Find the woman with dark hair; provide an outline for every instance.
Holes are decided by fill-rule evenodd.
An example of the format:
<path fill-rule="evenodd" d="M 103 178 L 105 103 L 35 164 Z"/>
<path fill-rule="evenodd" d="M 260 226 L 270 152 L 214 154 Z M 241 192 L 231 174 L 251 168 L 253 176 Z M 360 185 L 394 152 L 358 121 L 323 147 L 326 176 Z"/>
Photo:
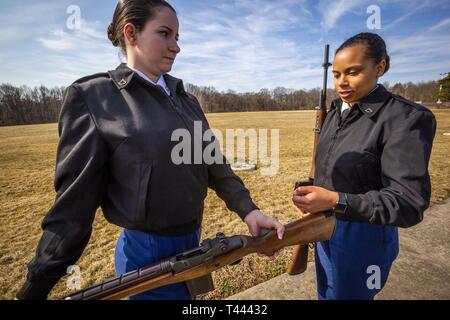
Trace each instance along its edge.
<path fill-rule="evenodd" d="M 423 212 L 429 205 L 431 189 L 428 167 L 436 126 L 434 114 L 424 107 L 387 91 L 377 80 L 389 70 L 390 61 L 384 40 L 375 33 L 361 33 L 345 41 L 336 51 L 333 66 L 335 88 L 340 98 L 334 101 L 324 123 L 317 149 L 314 186 L 300 187 L 294 191 L 293 202 L 303 212 L 312 214 L 330 210 L 337 218 L 336 230 L 330 240 L 317 243 L 315 253 L 318 294 L 319 299 L 372 299 L 385 285 L 392 264 L 398 254 L 399 247 L 397 227 L 410 227 L 423 220 Z"/>
<path fill-rule="evenodd" d="M 124 228 L 118 240 L 115 255 L 115 272 L 119 275 L 198 246 L 205 198 L 209 187 L 214 189 L 230 210 L 236 212 L 247 225 L 252 235 L 259 235 L 269 229 L 276 229 L 279 237 L 283 235 L 284 227 L 276 220 L 263 214 L 253 202 L 241 179 L 235 175 L 226 161 L 207 163 L 203 157 L 204 144 L 198 145 L 193 138 L 191 160 L 180 164 L 172 158 L 172 151 L 177 142 L 172 140 L 172 133 L 178 129 L 187 130 L 194 137 L 198 122 L 204 133 L 210 126 L 196 98 L 185 91 L 182 81 L 167 74 L 170 70 L 180 49 L 177 43 L 179 26 L 176 11 L 169 3 L 159 0 L 121 0 L 117 5 L 112 22 L 108 29 L 108 38 L 126 54 L 128 64 L 122 64 L 115 70 L 86 77 L 76 81 L 66 90 L 59 122 L 60 141 L 58 146 L 55 181 L 56 201 L 42 222 L 43 233 L 34 258 L 30 263 L 27 280 L 17 295 L 17 299 L 45 299 L 53 286 L 80 257 L 89 240 L 96 209 L 101 207 L 108 221 Z M 183 282 L 136 295 L 131 299 L 193 299 Z M 199 146 L 201 154 L 201 163 L 195 153 Z"/>

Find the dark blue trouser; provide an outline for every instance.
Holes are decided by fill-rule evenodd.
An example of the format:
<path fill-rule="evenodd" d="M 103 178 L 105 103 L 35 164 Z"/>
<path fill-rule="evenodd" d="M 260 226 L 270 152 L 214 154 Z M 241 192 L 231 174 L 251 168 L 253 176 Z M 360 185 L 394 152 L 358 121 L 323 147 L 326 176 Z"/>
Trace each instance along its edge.
<path fill-rule="evenodd" d="M 379 226 L 366 223 L 337 220 L 336 228 L 332 238 L 328 241 L 319 242 L 316 244 L 315 257 L 318 295 L 318 299 L 356 299 L 361 300 L 372 299 L 384 286 L 387 280 L 391 266 L 398 254 L 399 247 L 397 227 L 385 226 Z"/>
<path fill-rule="evenodd" d="M 115 269 L 118 276 L 145 266 L 152 263 L 175 255 L 182 252 L 198 246 L 201 233 L 200 229 L 195 233 L 186 235 L 169 237 L 150 234 L 132 230 L 124 229 L 121 234 L 118 240 L 115 252 Z M 129 300 L 191 300 L 195 298 L 190 295 L 184 282 L 158 288 L 130 297 Z"/>

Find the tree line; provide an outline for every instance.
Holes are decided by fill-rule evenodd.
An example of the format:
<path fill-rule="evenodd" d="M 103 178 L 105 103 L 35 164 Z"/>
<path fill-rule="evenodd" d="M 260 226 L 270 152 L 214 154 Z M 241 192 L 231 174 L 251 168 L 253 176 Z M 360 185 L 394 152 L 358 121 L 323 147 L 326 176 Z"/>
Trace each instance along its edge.
<path fill-rule="evenodd" d="M 239 112 L 262 111 L 303 110 L 313 109 L 319 104 L 320 88 L 306 90 L 297 90 L 280 87 L 273 89 L 262 89 L 258 92 L 237 93 L 231 90 L 221 92 L 212 87 L 202 87 L 191 84 L 186 84 L 186 90 L 196 96 L 206 113 L 215 112 Z M 10 84 L 0 84 L 0 126 L 46 123 L 57 122 L 65 89 L 64 87 L 58 87 L 48 88 L 44 86 L 31 88 L 27 86 L 14 86 Z M 439 81 L 430 81 L 428 82 L 415 83 L 409 82 L 404 84 L 398 83 L 391 86 L 387 83 L 383 83 L 389 90 L 408 99 L 425 103 L 432 103 L 436 102 L 440 89 Z M 327 90 L 327 102 L 337 97 L 336 92 L 332 89 Z"/>
<path fill-rule="evenodd" d="M 439 83 L 440 89 L 439 87 L 438 100 L 441 102 L 446 102 L 450 101 L 450 72 L 448 72 L 446 77 L 440 80 Z"/>
<path fill-rule="evenodd" d="M 58 87 L 48 88 L 44 86 L 31 88 L 27 86 L 23 86 L 17 87 L 10 84 L 0 84 L 0 126 L 11 125 L 36 124 L 57 122 L 61 107 L 62 100 L 65 89 L 64 87 Z"/>

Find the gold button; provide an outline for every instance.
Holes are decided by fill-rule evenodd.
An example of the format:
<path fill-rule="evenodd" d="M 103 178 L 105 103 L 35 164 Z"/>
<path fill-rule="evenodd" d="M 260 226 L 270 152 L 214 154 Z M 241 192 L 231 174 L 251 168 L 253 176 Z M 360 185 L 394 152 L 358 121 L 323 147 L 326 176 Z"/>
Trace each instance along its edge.
<path fill-rule="evenodd" d="M 127 83 L 128 82 L 124 79 L 122 79 L 117 83 L 121 86 L 125 86 Z"/>
<path fill-rule="evenodd" d="M 370 113 L 374 112 L 373 111 L 371 108 L 367 108 L 365 111 L 365 112 Z"/>

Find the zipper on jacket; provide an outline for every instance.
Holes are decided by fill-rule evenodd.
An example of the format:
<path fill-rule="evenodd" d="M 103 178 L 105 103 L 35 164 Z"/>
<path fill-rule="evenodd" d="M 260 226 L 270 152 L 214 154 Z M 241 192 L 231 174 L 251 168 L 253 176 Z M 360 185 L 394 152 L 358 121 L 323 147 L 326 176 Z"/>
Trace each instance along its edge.
<path fill-rule="evenodd" d="M 181 119 L 185 125 L 187 130 L 188 129 L 190 132 L 195 129 L 194 128 L 194 127 L 189 125 L 190 122 L 196 120 L 188 119 L 186 118 L 181 111 L 181 107 L 179 107 L 176 101 L 173 97 L 174 96 L 170 96 L 165 93 L 164 92 L 165 95 L 168 99 L 171 106 L 177 114 Z M 161 90 L 163 90 L 162 87 Z"/>
<path fill-rule="evenodd" d="M 155 88 L 164 95 L 164 97 L 168 99 L 169 103 L 172 108 L 181 119 L 184 123 L 185 127 L 188 131 L 193 133 L 194 132 L 194 128 L 193 124 L 189 125 L 191 121 L 195 121 L 196 120 L 186 118 L 181 111 L 181 106 L 180 108 L 172 95 L 168 95 L 165 91 L 164 89 L 157 85 L 152 86 L 148 84 L 147 85 L 151 88 L 157 87 Z M 198 120 L 201 121 L 201 119 Z"/>

